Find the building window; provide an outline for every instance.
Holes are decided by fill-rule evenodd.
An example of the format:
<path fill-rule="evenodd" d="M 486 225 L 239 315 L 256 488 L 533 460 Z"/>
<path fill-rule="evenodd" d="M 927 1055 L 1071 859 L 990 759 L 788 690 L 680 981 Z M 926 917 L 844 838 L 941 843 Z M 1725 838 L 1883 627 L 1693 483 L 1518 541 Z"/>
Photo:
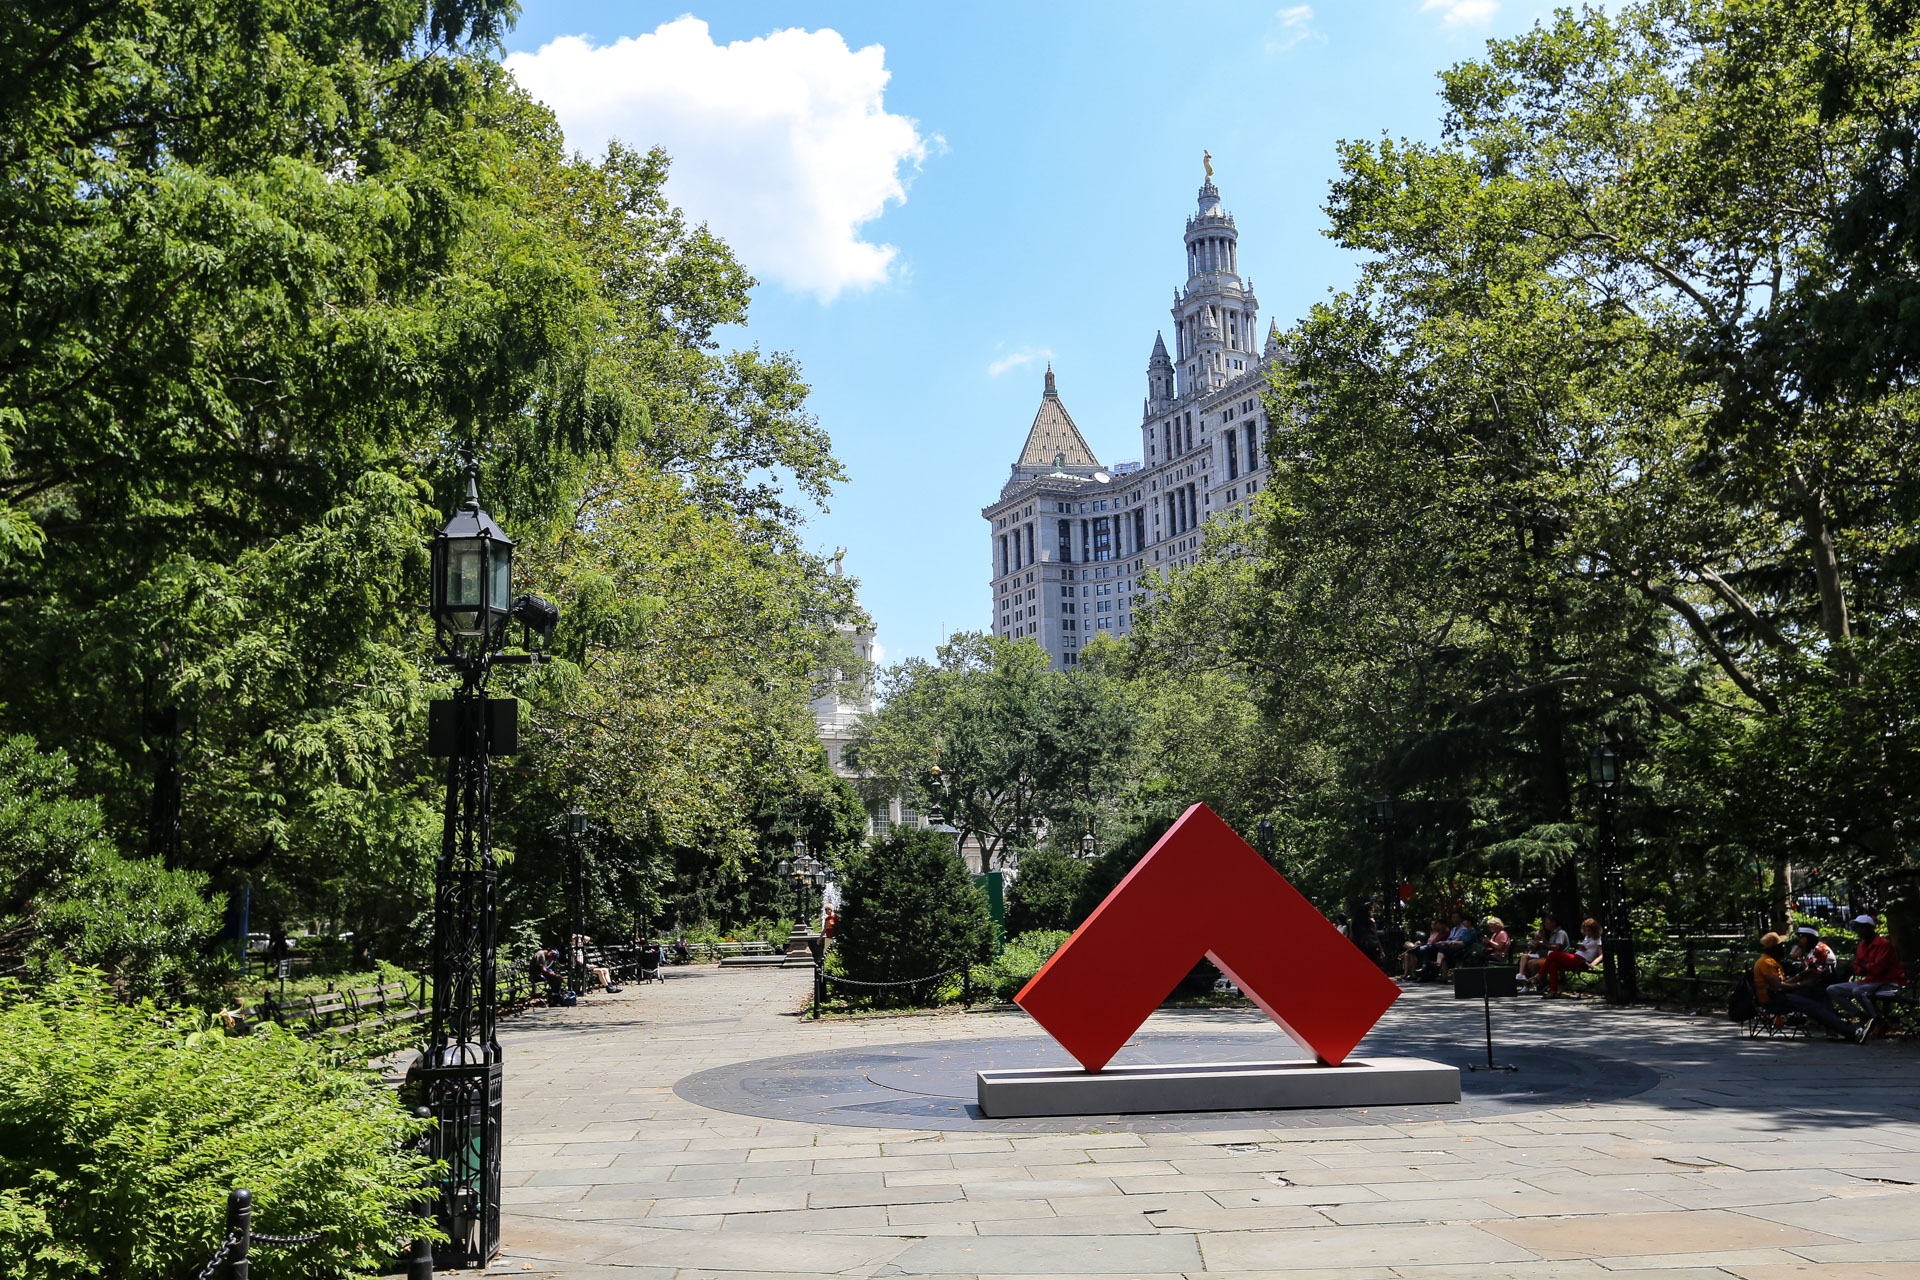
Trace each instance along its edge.
<path fill-rule="evenodd" d="M 1072 551 L 1071 522 L 1067 520 L 1059 520 L 1057 524 L 1057 552 L 1059 559 L 1062 563 L 1071 563 L 1073 559 Z"/>

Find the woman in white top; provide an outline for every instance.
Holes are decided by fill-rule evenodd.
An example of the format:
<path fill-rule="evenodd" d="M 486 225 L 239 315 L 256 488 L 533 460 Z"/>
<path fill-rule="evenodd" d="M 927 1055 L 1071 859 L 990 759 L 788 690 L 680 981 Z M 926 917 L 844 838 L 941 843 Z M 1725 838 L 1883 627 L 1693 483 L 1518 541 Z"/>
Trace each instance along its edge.
<path fill-rule="evenodd" d="M 1582 935 L 1573 952 L 1557 951 L 1550 953 L 1544 961 L 1543 970 L 1547 978 L 1548 995 L 1558 995 L 1561 975 L 1566 972 L 1585 972 L 1599 965 L 1603 954 L 1600 927 L 1596 920 L 1589 918 L 1581 923 Z"/>

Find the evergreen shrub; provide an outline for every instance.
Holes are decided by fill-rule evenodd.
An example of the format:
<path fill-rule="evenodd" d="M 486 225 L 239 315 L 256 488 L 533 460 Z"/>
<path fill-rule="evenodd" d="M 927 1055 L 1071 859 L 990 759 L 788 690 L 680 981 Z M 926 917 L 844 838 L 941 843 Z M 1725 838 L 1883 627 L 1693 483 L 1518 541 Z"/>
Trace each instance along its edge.
<path fill-rule="evenodd" d="M 196 1274 L 222 1241 L 228 1191 L 241 1186 L 253 1192 L 255 1229 L 278 1234 L 324 1233 L 317 1243 L 257 1248 L 251 1262 L 256 1280 L 379 1274 L 423 1224 L 410 1213 L 431 1166 L 411 1148 L 421 1128 L 369 1071 L 330 1068 L 319 1049 L 269 1027 L 244 1037 L 171 1025 L 153 1005 L 117 1003 L 98 972 L 75 970 L 36 990 L 0 980 L 0 1276 L 53 1280 L 108 1276 L 121 1280 L 167 1280 Z"/>
<path fill-rule="evenodd" d="M 843 888 L 843 903 L 834 943 L 835 971 L 864 982 L 890 982 L 928 976 L 966 964 L 984 966 L 992 954 L 993 930 L 984 895 L 973 885 L 964 863 L 955 855 L 951 837 L 927 829 L 901 829 L 876 844 L 851 867 Z M 939 997 L 937 984 L 877 990 L 844 987 L 835 993 L 874 1003 L 931 1003 Z"/>
<path fill-rule="evenodd" d="M 1075 901 L 1088 874 L 1086 864 L 1055 848 L 1046 847 L 1021 856 L 1018 872 L 1007 895 L 1006 924 L 1008 935 L 1014 937 L 1037 930 L 1066 930 L 1072 926 Z"/>

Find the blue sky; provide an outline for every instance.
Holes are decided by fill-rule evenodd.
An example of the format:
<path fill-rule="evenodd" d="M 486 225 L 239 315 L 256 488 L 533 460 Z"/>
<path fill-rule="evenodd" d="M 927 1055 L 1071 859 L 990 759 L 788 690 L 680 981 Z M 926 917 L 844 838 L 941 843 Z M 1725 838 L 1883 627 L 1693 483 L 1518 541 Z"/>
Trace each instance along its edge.
<path fill-rule="evenodd" d="M 574 145 L 596 154 L 610 134 L 634 146 L 665 145 L 677 161 L 668 194 L 729 239 L 759 279 L 750 326 L 731 338 L 795 353 L 813 389 L 811 403 L 852 477 L 806 531 L 816 550 L 844 547 L 887 658 L 930 654 L 947 632 L 989 625 L 989 537 L 978 510 L 996 496 L 1036 409 L 1048 357 L 1066 405 L 1104 463 L 1137 458 L 1145 362 L 1183 271 L 1182 235 L 1208 150 L 1264 313 L 1283 327 L 1352 278 L 1354 264 L 1324 238 L 1321 210 L 1341 138 L 1437 136 L 1436 72 L 1533 23 L 1549 6 L 1506 0 L 1291 4 L 728 4 L 724 6 L 528 0 L 507 45 L 515 74 L 554 106 Z"/>

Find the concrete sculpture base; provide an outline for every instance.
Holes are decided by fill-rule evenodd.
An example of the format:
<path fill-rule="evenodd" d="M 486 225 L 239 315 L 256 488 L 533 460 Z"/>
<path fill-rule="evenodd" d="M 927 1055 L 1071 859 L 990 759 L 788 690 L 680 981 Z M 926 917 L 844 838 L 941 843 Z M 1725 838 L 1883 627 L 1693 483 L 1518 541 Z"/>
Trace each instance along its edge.
<path fill-rule="evenodd" d="M 977 1102 L 989 1118 L 1413 1105 L 1460 1102 L 1461 1092 L 1459 1068 L 1426 1060 L 1405 1058 L 1350 1058 L 1337 1066 L 1315 1061 L 1119 1066 L 1092 1073 L 1072 1067 L 977 1072 Z"/>

